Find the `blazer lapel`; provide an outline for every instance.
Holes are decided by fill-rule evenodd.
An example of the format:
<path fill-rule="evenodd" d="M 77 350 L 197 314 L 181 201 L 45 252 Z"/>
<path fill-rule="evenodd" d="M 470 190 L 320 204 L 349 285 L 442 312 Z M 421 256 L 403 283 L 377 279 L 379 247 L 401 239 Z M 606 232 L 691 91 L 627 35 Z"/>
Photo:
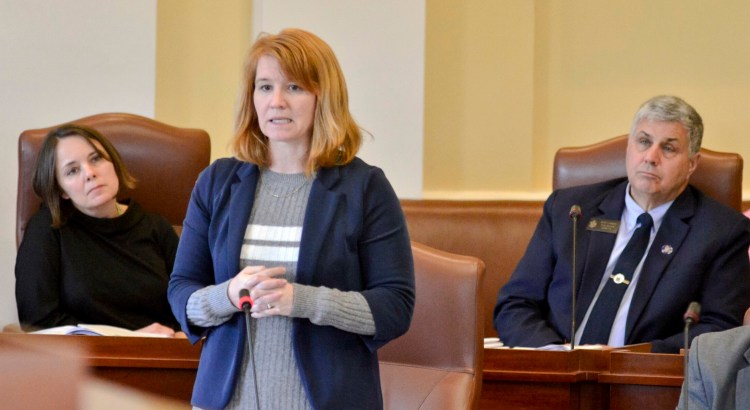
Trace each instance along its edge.
<path fill-rule="evenodd" d="M 737 374 L 737 377 L 735 393 L 735 403 L 737 409 L 750 409 L 750 366 L 750 348 L 744 353 L 745 367 L 740 369 Z"/>
<path fill-rule="evenodd" d="M 318 174 L 312 185 L 303 224 L 297 270 L 296 281 L 302 284 L 317 284 L 313 279 L 316 273 L 316 265 L 324 242 L 331 226 L 334 222 L 337 209 L 342 196 L 331 190 L 341 178 L 341 167 L 332 167 L 319 170 Z"/>
<path fill-rule="evenodd" d="M 226 238 L 227 242 L 225 247 L 226 251 L 225 260 L 229 262 L 225 265 L 230 269 L 225 279 L 229 279 L 239 272 L 240 253 L 253 204 L 257 184 L 259 175 L 258 167 L 254 165 L 247 165 L 239 168 L 237 172 L 237 179 L 232 184 L 230 188 L 229 212 L 226 220 L 228 233 Z"/>
<path fill-rule="evenodd" d="M 674 257 L 679 253 L 679 249 L 687 235 L 690 227 L 685 221 L 694 215 L 695 208 L 695 199 L 688 188 L 677 198 L 665 215 L 658 232 L 652 243 L 642 268 L 630 306 L 626 325 L 625 338 L 626 343 L 630 343 L 629 336 L 633 334 L 633 330 L 667 267 Z"/>
<path fill-rule="evenodd" d="M 578 277 L 579 284 L 577 300 L 576 323 L 581 324 L 599 286 L 617 236 L 617 234 L 592 231 L 585 228 L 593 217 L 604 219 L 620 221 L 624 205 L 624 191 L 627 181 L 612 190 L 598 206 L 598 213 L 585 220 L 584 228 L 580 233 L 584 233 L 579 238 L 588 243 L 581 243 L 582 248 L 587 248 L 584 264 Z"/>

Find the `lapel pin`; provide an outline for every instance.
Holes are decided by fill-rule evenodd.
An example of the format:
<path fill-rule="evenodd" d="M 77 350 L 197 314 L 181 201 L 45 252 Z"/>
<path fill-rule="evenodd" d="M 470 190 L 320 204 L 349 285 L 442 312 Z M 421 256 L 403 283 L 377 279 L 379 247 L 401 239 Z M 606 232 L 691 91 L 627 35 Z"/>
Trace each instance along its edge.
<path fill-rule="evenodd" d="M 671 255 L 673 252 L 673 247 L 669 245 L 663 245 L 661 248 L 661 253 L 667 255 Z"/>

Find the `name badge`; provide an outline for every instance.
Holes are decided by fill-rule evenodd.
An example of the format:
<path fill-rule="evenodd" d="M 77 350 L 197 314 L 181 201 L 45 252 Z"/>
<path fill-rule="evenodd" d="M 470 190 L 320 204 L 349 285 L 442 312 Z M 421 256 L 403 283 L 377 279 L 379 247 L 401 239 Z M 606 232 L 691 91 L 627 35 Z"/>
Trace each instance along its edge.
<path fill-rule="evenodd" d="M 603 233 L 616 234 L 619 228 L 620 222 L 619 220 L 612 220 L 600 218 L 591 218 L 588 223 L 586 229 L 590 231 L 603 232 Z"/>

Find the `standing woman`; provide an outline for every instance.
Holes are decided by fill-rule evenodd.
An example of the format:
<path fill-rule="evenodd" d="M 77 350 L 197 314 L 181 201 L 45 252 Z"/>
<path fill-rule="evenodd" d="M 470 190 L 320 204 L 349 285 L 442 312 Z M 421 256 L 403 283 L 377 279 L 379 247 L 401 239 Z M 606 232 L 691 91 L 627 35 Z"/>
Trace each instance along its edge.
<path fill-rule="evenodd" d="M 169 287 L 169 299 L 176 317 L 193 343 L 206 336 L 193 393 L 193 406 L 208 409 L 255 408 L 256 398 L 261 409 L 382 409 L 377 349 L 408 330 L 414 307 L 414 271 L 409 237 L 398 199 L 382 171 L 355 157 L 361 143 L 361 132 L 349 113 L 347 90 L 341 69 L 331 48 L 313 33 L 289 28 L 276 35 L 262 35 L 251 48 L 246 60 L 233 148 L 237 158 L 219 159 L 202 173 L 192 194 Z M 239 308 L 239 290 L 248 289 L 254 302 L 252 309 L 253 357 L 248 352 L 244 317 Z"/>
<path fill-rule="evenodd" d="M 172 313 L 166 298 L 168 281 L 176 253 L 178 238 L 173 228 L 165 218 L 145 211 L 134 201 L 118 202 L 118 196 L 135 186 L 135 179 L 129 174 L 118 153 L 109 141 L 95 129 L 68 123 L 52 130 L 46 137 L 40 150 L 33 179 L 34 192 L 42 199 L 43 206 L 30 220 L 18 250 L 15 267 L 17 308 L 22 329 L 31 330 L 83 323 L 111 325 L 144 332 L 174 336 L 179 326 Z"/>

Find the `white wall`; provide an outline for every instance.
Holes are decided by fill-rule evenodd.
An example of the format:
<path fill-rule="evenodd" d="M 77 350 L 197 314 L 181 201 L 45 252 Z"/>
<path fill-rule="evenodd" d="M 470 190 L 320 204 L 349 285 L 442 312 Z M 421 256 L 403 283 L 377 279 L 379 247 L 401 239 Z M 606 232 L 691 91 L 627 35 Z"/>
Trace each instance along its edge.
<path fill-rule="evenodd" d="M 0 200 L 0 309 L 0 326 L 17 320 L 14 291 L 15 283 L 15 214 L 17 175 L 17 137 L 23 130 L 50 126 L 96 113 L 117 111 L 134 113 L 150 117 L 154 115 L 156 31 L 156 0 L 73 0 L 59 1 L 37 0 L 0 0 L 0 171 L 0 186 L 4 187 Z"/>
<path fill-rule="evenodd" d="M 366 139 L 359 156 L 369 163 L 381 167 L 401 198 L 418 198 L 422 196 L 425 29 L 425 0 L 389 0 L 367 1 L 335 0 L 326 1 L 292 0 L 255 0 L 253 12 L 254 20 L 253 28 L 256 35 L 261 31 L 275 33 L 286 27 L 295 27 L 308 30 L 319 36 L 331 46 L 336 54 L 346 78 L 350 97 L 350 109 L 360 126 L 372 134 L 374 138 Z"/>

